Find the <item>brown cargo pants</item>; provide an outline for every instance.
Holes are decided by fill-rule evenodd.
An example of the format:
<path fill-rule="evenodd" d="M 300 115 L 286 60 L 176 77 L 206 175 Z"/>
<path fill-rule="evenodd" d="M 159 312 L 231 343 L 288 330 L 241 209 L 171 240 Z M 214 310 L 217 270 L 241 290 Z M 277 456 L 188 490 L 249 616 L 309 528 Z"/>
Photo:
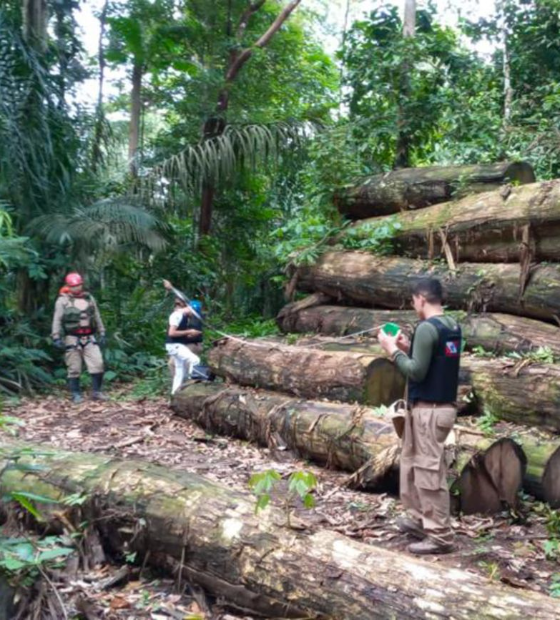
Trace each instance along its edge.
<path fill-rule="evenodd" d="M 444 443 L 455 422 L 457 410 L 454 406 L 420 402 L 414 405 L 406 416 L 400 467 L 400 495 L 403 505 L 412 519 L 420 523 L 428 536 L 438 542 L 450 544 L 453 540 L 453 534 L 450 524 L 450 501 L 447 480 L 447 467 L 444 456 Z"/>
<path fill-rule="evenodd" d="M 82 337 L 67 335 L 64 339 L 66 348 L 65 355 L 65 361 L 68 372 L 68 378 L 75 378 L 81 375 L 83 363 L 85 362 L 87 369 L 90 374 L 98 374 L 104 372 L 104 366 L 102 354 L 99 346 L 91 336 Z"/>

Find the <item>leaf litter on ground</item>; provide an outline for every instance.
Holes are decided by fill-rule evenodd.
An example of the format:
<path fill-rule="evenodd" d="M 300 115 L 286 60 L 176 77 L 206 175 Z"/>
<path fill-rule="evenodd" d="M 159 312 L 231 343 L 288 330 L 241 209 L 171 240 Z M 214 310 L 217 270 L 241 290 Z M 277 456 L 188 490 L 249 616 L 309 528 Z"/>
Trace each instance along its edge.
<path fill-rule="evenodd" d="M 253 474 L 273 469 L 279 472 L 286 483 L 291 473 L 304 469 L 313 472 L 318 482 L 314 495 L 316 503 L 312 510 L 306 510 L 301 504 L 294 506 L 294 516 L 310 530 L 326 528 L 369 544 L 405 553 L 410 540 L 397 531 L 394 520 L 403 511 L 397 498 L 386 493 L 374 494 L 346 488 L 347 473 L 320 468 L 299 459 L 288 451 L 275 452 L 239 440 L 211 435 L 194 424 L 175 416 L 166 399 L 161 398 L 133 401 L 122 398 L 101 403 L 86 401 L 76 407 L 64 397 L 52 395 L 39 399 L 24 399 L 9 408 L 9 413 L 26 422 L 17 432 L 20 438 L 30 442 L 50 444 L 60 449 L 106 453 L 123 458 L 142 459 L 173 468 L 197 473 L 241 491 L 249 492 L 249 480 Z M 545 517 L 533 509 L 535 504 L 524 496 L 521 519 L 507 512 L 491 516 L 464 516 L 452 518 L 457 542 L 455 553 L 426 559 L 455 568 L 459 567 L 514 586 L 548 592 L 559 572 L 557 560 L 548 558 L 543 545 L 548 539 Z M 140 594 L 129 595 L 127 588 L 111 595 L 117 600 L 110 609 L 115 618 L 150 617 L 135 615 L 125 606 L 118 610 L 119 596 L 137 606 Z M 205 618 L 204 612 L 188 612 L 195 617 Z M 226 614 L 213 618 L 237 618 Z M 163 580 L 172 591 L 174 583 Z"/>

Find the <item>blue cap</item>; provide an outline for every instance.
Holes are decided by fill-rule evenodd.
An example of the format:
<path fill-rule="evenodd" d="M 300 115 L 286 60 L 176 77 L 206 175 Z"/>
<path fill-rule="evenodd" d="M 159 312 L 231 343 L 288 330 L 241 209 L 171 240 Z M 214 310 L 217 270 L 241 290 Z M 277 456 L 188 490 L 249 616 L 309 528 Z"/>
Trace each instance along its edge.
<path fill-rule="evenodd" d="M 200 301 L 196 300 L 191 300 L 189 304 L 192 309 L 198 314 L 200 315 L 200 314 L 202 310 L 202 304 Z"/>

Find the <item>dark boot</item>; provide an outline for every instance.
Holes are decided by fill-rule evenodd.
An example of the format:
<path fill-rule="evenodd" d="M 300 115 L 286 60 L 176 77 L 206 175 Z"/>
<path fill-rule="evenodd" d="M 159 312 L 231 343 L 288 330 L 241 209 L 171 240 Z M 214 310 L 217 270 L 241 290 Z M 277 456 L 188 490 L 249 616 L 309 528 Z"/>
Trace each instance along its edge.
<path fill-rule="evenodd" d="M 72 402 L 78 404 L 82 402 L 82 398 L 80 390 L 80 381 L 79 377 L 73 377 L 68 379 L 68 385 L 70 390 Z"/>
<path fill-rule="evenodd" d="M 396 522 L 397 527 L 401 532 L 409 534 L 414 537 L 420 540 L 424 539 L 426 536 L 421 523 L 414 520 L 407 516 L 404 515 L 397 517 Z"/>
<path fill-rule="evenodd" d="M 103 401 L 108 400 L 106 396 L 102 393 L 103 373 L 100 373 L 91 375 L 92 379 L 93 392 L 92 396 L 93 400 L 99 401 Z"/>
<path fill-rule="evenodd" d="M 407 549 L 410 553 L 417 555 L 447 554 L 454 551 L 454 545 L 451 543 L 444 543 L 430 538 L 426 538 L 419 542 L 413 543 L 408 546 Z"/>

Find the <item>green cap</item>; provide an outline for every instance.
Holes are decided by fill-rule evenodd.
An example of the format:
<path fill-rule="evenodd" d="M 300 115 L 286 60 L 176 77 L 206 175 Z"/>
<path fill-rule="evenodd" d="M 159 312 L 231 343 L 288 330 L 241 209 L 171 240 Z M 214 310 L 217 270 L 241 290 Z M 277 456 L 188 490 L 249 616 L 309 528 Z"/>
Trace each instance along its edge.
<path fill-rule="evenodd" d="M 399 325 L 394 323 L 388 322 L 382 328 L 384 332 L 388 335 L 392 336 L 396 336 L 397 334 L 401 329 Z"/>

